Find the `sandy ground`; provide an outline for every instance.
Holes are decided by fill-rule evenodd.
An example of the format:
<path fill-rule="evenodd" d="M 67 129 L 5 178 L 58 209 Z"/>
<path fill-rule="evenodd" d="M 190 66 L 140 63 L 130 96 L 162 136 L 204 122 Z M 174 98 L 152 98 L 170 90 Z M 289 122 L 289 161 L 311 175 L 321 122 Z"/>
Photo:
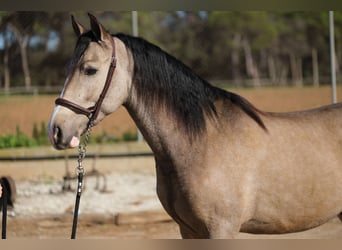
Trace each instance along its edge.
<path fill-rule="evenodd" d="M 136 158 L 106 159 L 99 159 L 95 162 L 91 159 L 86 159 L 84 165 L 86 169 L 85 186 L 81 199 L 77 238 L 175 238 L 179 238 L 178 227 L 165 213 L 156 195 L 155 187 L 156 183 L 153 157 L 134 157 Z M 71 190 L 62 192 L 62 187 L 64 183 L 63 178 L 66 174 L 66 165 L 70 165 L 69 171 L 72 176 L 74 168 L 73 163 L 78 163 L 70 159 L 67 163 L 65 160 L 16 162 L 0 162 L 0 172 L 4 175 L 9 175 L 15 180 L 17 193 L 14 209 L 9 211 L 7 234 L 7 239 L 22 238 L 69 238 L 71 231 L 72 216 L 75 199 L 75 192 L 76 180 L 70 180 Z M 92 169 L 97 170 L 101 175 L 92 175 Z M 125 216 L 121 223 L 118 219 L 121 215 Z M 97 179 L 99 185 L 96 187 Z"/>

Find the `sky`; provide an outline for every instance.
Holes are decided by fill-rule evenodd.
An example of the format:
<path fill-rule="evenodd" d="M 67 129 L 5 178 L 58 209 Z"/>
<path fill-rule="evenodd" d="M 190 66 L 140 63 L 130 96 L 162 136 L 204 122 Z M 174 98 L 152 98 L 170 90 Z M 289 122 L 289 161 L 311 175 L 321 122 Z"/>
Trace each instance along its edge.
<path fill-rule="evenodd" d="M 57 48 L 58 44 L 60 40 L 57 33 L 51 30 L 48 37 L 47 46 L 48 51 L 52 51 Z M 42 42 L 41 37 L 37 35 L 35 35 L 31 37 L 29 43 L 30 46 L 34 46 Z M 3 50 L 4 48 L 5 38 L 4 40 L 4 35 L 2 32 L 0 35 L 0 50 Z"/>

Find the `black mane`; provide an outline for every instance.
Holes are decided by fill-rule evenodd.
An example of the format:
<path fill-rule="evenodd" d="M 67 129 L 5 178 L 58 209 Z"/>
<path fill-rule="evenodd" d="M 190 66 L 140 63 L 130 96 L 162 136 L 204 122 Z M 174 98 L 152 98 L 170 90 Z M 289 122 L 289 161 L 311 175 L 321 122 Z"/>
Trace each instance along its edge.
<path fill-rule="evenodd" d="M 163 51 L 158 47 L 141 38 L 134 37 L 122 33 L 114 35 L 122 41 L 131 52 L 134 60 L 134 67 L 133 86 L 138 94 L 138 101 L 143 103 L 151 107 L 158 107 L 165 105 L 177 118 L 179 123 L 185 127 L 190 135 L 198 135 L 205 130 L 206 126 L 205 119 L 205 114 L 211 118 L 215 118 L 217 113 L 214 102 L 220 99 L 228 99 L 233 103 L 239 107 L 265 130 L 267 130 L 263 122 L 257 113 L 257 109 L 245 99 L 238 95 L 215 87 L 195 74 L 191 69 L 175 58 Z"/>

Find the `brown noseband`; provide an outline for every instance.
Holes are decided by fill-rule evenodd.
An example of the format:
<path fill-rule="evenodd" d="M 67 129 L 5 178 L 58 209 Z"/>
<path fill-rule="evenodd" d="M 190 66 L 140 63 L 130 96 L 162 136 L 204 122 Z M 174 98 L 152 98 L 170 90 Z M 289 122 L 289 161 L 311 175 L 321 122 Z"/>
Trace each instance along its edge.
<path fill-rule="evenodd" d="M 99 113 L 102 104 L 110 85 L 116 66 L 115 47 L 114 38 L 111 39 L 112 49 L 112 54 L 111 61 L 107 75 L 105 84 L 101 93 L 98 100 L 97 101 L 94 106 L 87 108 L 85 108 L 77 104 L 63 98 L 58 98 L 55 100 L 55 104 L 63 106 L 71 110 L 77 114 L 82 114 L 88 117 L 89 121 L 89 124 L 94 122 L 96 119 Z"/>

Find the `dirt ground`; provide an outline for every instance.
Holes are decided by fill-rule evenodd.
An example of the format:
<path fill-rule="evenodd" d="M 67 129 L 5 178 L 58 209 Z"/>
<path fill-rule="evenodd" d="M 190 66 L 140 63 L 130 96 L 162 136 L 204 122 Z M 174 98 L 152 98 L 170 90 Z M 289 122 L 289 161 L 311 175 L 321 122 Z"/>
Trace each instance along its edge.
<path fill-rule="evenodd" d="M 117 225 L 112 221 L 96 216 L 89 216 L 80 218 L 77 231 L 77 238 L 82 239 L 181 239 L 177 224 L 171 221 L 165 222 L 139 224 Z M 17 219 L 9 218 L 8 223 L 8 239 L 20 238 L 43 239 L 69 239 L 71 234 L 72 219 L 70 215 L 64 217 L 25 219 Z M 237 238 L 240 239 L 342 239 L 342 224 L 337 218 L 317 228 L 298 233 L 275 235 L 256 235 L 240 233 Z"/>
<path fill-rule="evenodd" d="M 142 224 L 134 224 L 117 226 L 114 222 L 107 219 L 102 219 L 97 216 L 86 216 L 88 218 L 80 217 L 77 232 L 77 238 L 82 239 L 178 239 L 180 238 L 177 225 L 173 222 Z M 37 239 L 52 238 L 69 239 L 71 234 L 72 219 L 71 215 L 66 217 L 48 218 L 24 219 L 8 219 L 8 239 L 13 238 L 33 238 Z"/>

